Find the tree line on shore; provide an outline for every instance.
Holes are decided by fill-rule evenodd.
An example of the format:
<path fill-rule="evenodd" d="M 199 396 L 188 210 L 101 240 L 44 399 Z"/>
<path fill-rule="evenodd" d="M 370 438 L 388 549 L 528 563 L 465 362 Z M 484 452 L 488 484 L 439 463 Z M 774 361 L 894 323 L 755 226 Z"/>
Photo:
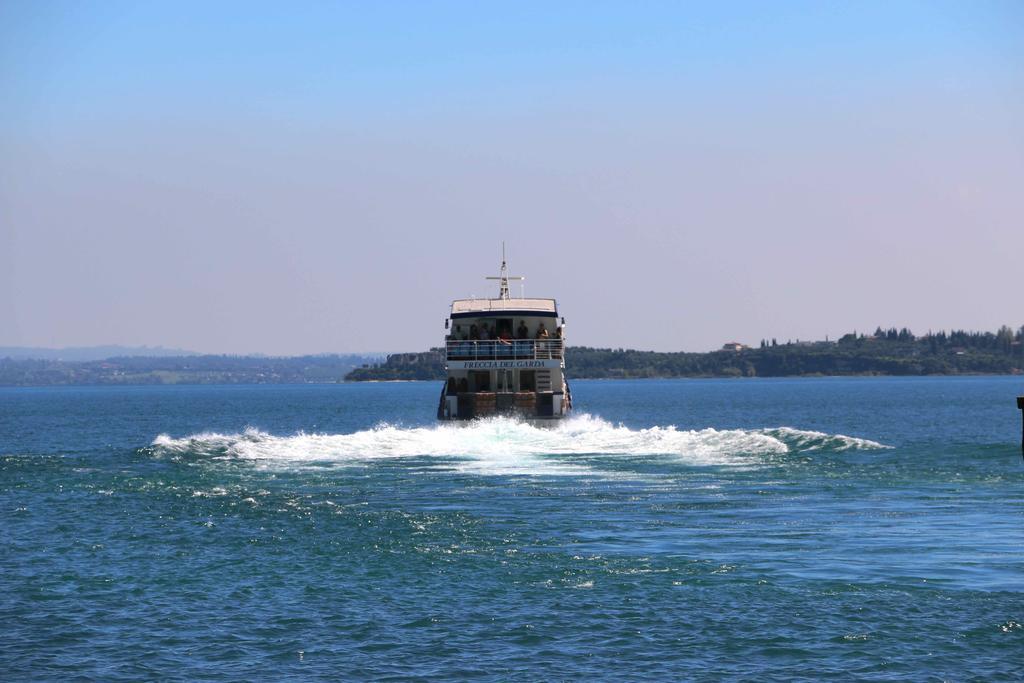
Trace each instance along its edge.
<path fill-rule="evenodd" d="M 851 332 L 832 342 L 779 341 L 764 339 L 757 348 L 739 347 L 710 352 L 657 352 L 618 348 L 569 347 L 566 352 L 566 373 L 569 378 L 771 377 L 819 375 L 909 375 L 1012 374 L 1024 372 L 1024 326 L 1015 331 L 1005 325 L 996 332 L 946 331 L 916 336 L 907 328 L 876 329 L 873 334 Z M 428 352 L 390 355 L 385 363 L 357 368 L 345 378 L 350 381 L 421 380 L 443 379 L 444 361 L 439 348 Z"/>
<path fill-rule="evenodd" d="M 943 331 L 916 336 L 908 328 L 879 328 L 870 334 L 851 332 L 834 341 L 815 342 L 763 339 L 757 347 L 738 346 L 711 352 L 659 352 L 617 348 L 570 347 L 565 351 L 568 378 L 775 377 L 817 375 L 903 375 L 1024 374 L 1024 325 L 1015 331 L 1005 325 L 995 332 Z M 276 358 L 237 356 L 127 357 L 93 361 L 28 360 L 0 357 L 0 386 L 119 384 L 246 384 L 408 380 L 442 380 L 445 374 L 442 349 L 433 349 L 427 352 L 392 354 L 382 363 L 377 356 L 329 355 Z"/>

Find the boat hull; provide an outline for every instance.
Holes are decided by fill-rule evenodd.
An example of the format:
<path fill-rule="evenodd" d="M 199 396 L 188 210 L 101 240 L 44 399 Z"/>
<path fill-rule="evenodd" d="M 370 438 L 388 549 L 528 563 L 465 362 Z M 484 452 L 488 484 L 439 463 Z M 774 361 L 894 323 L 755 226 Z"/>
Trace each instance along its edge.
<path fill-rule="evenodd" d="M 511 417 L 519 420 L 548 422 L 560 420 L 567 416 L 571 408 L 566 392 L 472 392 L 448 393 L 445 386 L 442 391 L 439 403 L 437 416 L 440 421 L 467 421 L 492 417 Z"/>

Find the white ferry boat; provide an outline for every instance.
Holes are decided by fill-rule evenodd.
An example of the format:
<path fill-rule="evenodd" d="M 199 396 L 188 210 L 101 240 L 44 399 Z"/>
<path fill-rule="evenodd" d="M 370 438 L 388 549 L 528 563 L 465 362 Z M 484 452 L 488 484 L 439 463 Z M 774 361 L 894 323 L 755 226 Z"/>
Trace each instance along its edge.
<path fill-rule="evenodd" d="M 445 322 L 446 329 L 445 354 L 447 376 L 438 407 L 438 420 L 468 420 L 496 415 L 506 415 L 532 422 L 548 422 L 566 417 L 572 409 L 571 391 L 565 377 L 565 320 L 559 317 L 555 299 L 511 298 L 508 281 L 524 279 L 517 276 L 509 276 L 503 254 L 500 276 L 486 278 L 499 281 L 499 296 L 492 299 L 459 299 L 452 302 L 449 318 Z"/>

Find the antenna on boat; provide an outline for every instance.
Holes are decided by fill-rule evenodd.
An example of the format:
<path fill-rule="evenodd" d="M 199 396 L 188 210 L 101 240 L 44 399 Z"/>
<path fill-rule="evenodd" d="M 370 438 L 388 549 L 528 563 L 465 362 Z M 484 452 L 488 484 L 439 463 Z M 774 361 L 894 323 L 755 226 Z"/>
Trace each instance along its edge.
<path fill-rule="evenodd" d="M 509 287 L 509 280 L 518 280 L 522 281 L 526 278 L 522 276 L 509 276 L 507 273 L 507 266 L 505 254 L 505 244 L 503 240 L 502 245 L 502 261 L 499 276 L 489 276 L 485 279 L 492 280 L 499 280 L 499 298 L 503 300 L 510 300 Z"/>

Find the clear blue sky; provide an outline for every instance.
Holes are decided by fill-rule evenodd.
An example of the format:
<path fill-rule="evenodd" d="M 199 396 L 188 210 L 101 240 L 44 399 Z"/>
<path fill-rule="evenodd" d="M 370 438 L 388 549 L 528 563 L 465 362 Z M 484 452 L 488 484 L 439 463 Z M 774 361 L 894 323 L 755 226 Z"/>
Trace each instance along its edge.
<path fill-rule="evenodd" d="M 1024 321 L 1024 3 L 360 3 L 24 2 L 0 3 L 0 345 L 160 344 L 214 352 L 292 353 L 421 349 L 438 342 L 451 298 L 491 292 L 483 277 L 496 271 L 503 238 L 514 270 L 528 276 L 526 294 L 556 297 L 569 322 L 570 344 L 701 351 L 731 340 L 816 338 L 882 326 L 991 329 Z"/>

